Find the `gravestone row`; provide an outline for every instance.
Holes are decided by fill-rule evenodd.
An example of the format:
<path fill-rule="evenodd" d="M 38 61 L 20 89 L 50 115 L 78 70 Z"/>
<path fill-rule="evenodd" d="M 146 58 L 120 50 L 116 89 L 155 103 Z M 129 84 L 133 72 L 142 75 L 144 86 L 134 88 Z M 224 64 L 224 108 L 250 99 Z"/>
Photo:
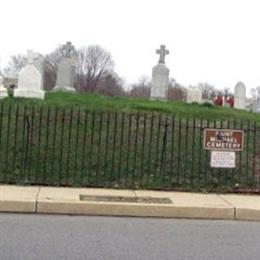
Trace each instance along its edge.
<path fill-rule="evenodd" d="M 22 68 L 18 75 L 18 87 L 14 91 L 14 97 L 20 97 L 33 98 L 44 99 L 45 95 L 43 88 L 43 77 L 44 73 L 43 62 L 43 57 L 39 54 L 33 52 L 29 49 L 27 56 L 27 62 L 26 66 Z M 59 91 L 74 92 L 76 91 L 74 87 L 75 71 L 74 67 L 75 63 L 75 56 L 76 54 L 75 49 L 71 42 L 67 42 L 62 48 L 61 54 L 62 54 L 61 58 L 58 64 L 56 85 L 53 91 Z M 8 96 L 7 91 L 3 84 L 3 78 L 0 74 L 0 98 L 4 98 Z"/>
<path fill-rule="evenodd" d="M 18 78 L 18 86 L 14 91 L 14 97 L 21 97 L 44 99 L 45 95 L 43 88 L 43 76 L 44 72 L 43 65 L 43 57 L 39 54 L 33 53 L 32 51 L 28 51 L 27 64 L 19 73 Z M 61 49 L 61 57 L 57 66 L 57 75 L 56 84 L 53 91 L 60 91 L 75 92 L 74 84 L 75 76 L 76 52 L 74 46 L 68 41 Z M 169 78 L 170 71 L 165 64 L 165 59 L 166 55 L 169 55 L 169 50 L 167 50 L 165 45 L 161 45 L 160 49 L 156 50 L 156 54 L 159 54 L 159 60 L 157 65 L 153 68 L 152 73 L 151 95 L 150 96 L 151 100 L 167 100 L 168 96 Z M 235 86 L 234 97 L 234 107 L 238 109 L 245 109 L 246 105 L 246 87 L 241 81 Z M 197 88 L 189 88 L 187 94 L 187 102 L 190 103 L 202 103 L 202 91 Z M 7 91 L 3 84 L 3 78 L 0 74 L 0 98 L 4 98 L 8 96 Z M 255 104 L 254 110 L 260 110 L 260 101 Z"/>
<path fill-rule="evenodd" d="M 159 54 L 159 60 L 157 65 L 153 68 L 152 73 L 151 95 L 150 96 L 151 100 L 160 100 L 164 101 L 168 99 L 169 76 L 170 70 L 166 67 L 165 63 L 165 59 L 166 55 L 169 55 L 169 51 L 167 50 L 165 45 L 160 45 L 160 49 L 156 50 L 156 54 Z M 234 107 L 238 109 L 246 109 L 246 90 L 245 85 L 240 81 L 235 88 L 235 102 Z M 198 88 L 190 87 L 187 92 L 186 102 L 191 103 L 202 103 L 203 99 L 202 98 L 202 91 Z"/>

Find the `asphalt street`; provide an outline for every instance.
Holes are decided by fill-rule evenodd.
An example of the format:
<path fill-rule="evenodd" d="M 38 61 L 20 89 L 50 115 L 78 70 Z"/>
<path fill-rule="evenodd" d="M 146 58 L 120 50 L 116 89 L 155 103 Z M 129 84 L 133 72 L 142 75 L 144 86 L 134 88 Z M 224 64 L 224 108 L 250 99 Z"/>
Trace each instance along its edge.
<path fill-rule="evenodd" d="M 38 215 L 10 214 L 0 214 L 0 260 L 23 260 L 60 259 L 64 260 L 99 259 L 138 259 L 142 260 L 175 259 L 219 259 L 233 260 L 244 259 L 252 260 L 260 258 L 260 222 L 247 222 L 225 221 L 169 219 L 101 217 Z"/>

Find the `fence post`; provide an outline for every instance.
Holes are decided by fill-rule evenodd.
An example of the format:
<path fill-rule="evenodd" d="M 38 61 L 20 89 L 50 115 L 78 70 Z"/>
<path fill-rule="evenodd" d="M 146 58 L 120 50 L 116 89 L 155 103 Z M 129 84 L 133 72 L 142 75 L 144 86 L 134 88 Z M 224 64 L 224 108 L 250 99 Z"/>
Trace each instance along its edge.
<path fill-rule="evenodd" d="M 124 145 L 124 134 L 125 118 L 125 114 L 126 113 L 122 112 L 121 119 L 121 129 L 120 146 L 119 157 L 118 174 L 118 179 L 120 182 L 121 178 L 121 175 L 122 161 L 123 143 Z"/>
<path fill-rule="evenodd" d="M 52 153 L 51 168 L 51 172 L 50 172 L 52 176 L 54 175 L 55 171 L 54 172 L 55 158 L 55 154 L 56 142 L 57 128 L 58 112 L 58 107 L 55 107 L 54 124 L 53 134 L 52 143 Z"/>
<path fill-rule="evenodd" d="M 66 170 L 65 183 L 68 184 L 68 179 L 70 167 L 70 161 L 71 145 L 72 128 L 73 120 L 73 113 L 74 115 L 73 106 L 70 110 L 69 119 L 69 127 L 68 140 L 67 147 L 68 145 L 67 153 L 67 157 Z"/>
<path fill-rule="evenodd" d="M 9 151 L 9 143 L 10 129 L 11 117 L 12 107 L 9 103 L 8 112 L 7 125 L 7 129 L 6 141 L 5 158 L 5 166 L 4 175 L 4 179 L 7 183 L 7 175 L 8 177 L 7 173 L 8 169 Z"/>
<path fill-rule="evenodd" d="M 145 112 L 144 116 L 143 127 L 142 143 L 141 160 L 141 164 L 139 180 L 139 186 L 142 186 L 144 174 L 144 155 L 145 147 L 146 131 L 147 115 Z"/>
<path fill-rule="evenodd" d="M 99 175 L 100 163 L 100 159 L 101 143 L 102 133 L 103 117 L 103 113 L 102 111 L 99 115 L 99 125 L 98 132 L 99 130 L 98 139 L 98 146 L 97 157 L 97 161 L 96 178 L 96 184 L 98 184 L 99 179 L 100 181 Z"/>
<path fill-rule="evenodd" d="M 83 180 L 83 174 L 85 167 L 85 162 L 86 146 L 87 133 L 88 121 L 88 112 L 86 109 L 85 112 L 84 124 L 83 137 L 82 151 L 81 162 L 81 166 L 80 181 L 82 184 Z"/>
<path fill-rule="evenodd" d="M 75 152 L 74 165 L 74 169 L 72 179 L 73 177 L 73 182 L 75 185 L 77 181 L 76 175 L 77 177 L 78 163 L 78 157 L 79 141 L 79 127 L 80 125 L 81 111 L 79 107 L 78 109 L 76 121 L 77 122 L 76 129 L 76 137 Z"/>
<path fill-rule="evenodd" d="M 13 164 L 12 170 L 12 174 L 16 175 L 15 174 L 16 168 L 16 157 L 17 141 L 17 132 L 18 128 L 19 116 L 19 105 L 16 106 L 15 118 L 14 135 L 14 141 L 13 145 L 14 143 L 13 156 L 13 161 L 12 166 Z"/>

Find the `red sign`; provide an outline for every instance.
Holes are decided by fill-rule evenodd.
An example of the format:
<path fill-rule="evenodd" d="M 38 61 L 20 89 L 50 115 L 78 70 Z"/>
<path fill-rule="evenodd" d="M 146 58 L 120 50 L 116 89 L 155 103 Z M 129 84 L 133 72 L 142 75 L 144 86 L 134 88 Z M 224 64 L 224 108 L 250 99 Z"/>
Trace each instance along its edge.
<path fill-rule="evenodd" d="M 235 151 L 241 151 L 243 150 L 244 142 L 244 132 L 240 130 L 236 130 L 216 129 L 205 129 L 204 132 L 204 147 L 206 150 L 210 150 Z"/>

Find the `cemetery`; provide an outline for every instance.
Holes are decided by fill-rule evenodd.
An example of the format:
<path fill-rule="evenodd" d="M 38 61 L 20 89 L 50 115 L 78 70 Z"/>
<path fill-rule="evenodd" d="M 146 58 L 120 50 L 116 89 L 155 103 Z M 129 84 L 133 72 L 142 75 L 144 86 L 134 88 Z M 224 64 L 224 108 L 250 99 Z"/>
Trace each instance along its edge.
<path fill-rule="evenodd" d="M 186 102 L 167 100 L 167 95 L 170 72 L 165 63 L 165 57 L 170 53 L 163 44 L 156 52 L 159 56 L 158 64 L 152 69 L 151 98 L 115 97 L 102 96 L 94 93 L 78 93 L 74 87 L 76 55 L 74 46 L 69 42 L 62 46 L 60 59 L 57 65 L 57 74 L 55 86 L 52 90 L 46 91 L 43 84 L 43 60 L 41 55 L 29 51 L 26 64 L 18 74 L 17 86 L 10 97 L 0 75 L 0 157 L 3 162 L 0 166 L 0 183 L 64 186 L 157 189 L 165 190 L 250 191 L 254 191 L 260 188 L 260 177 L 259 136 L 260 118 L 258 114 L 246 111 L 246 87 L 241 81 L 235 86 L 234 97 L 234 109 L 223 105 L 217 106 L 212 103 L 203 103 L 201 90 L 192 87 L 188 90 Z M 243 150 L 237 151 L 233 168 L 215 168 L 210 166 L 210 151 L 203 147 L 203 137 L 204 129 L 235 129 L 243 131 Z M 238 147 L 237 143 L 228 145 L 217 142 L 218 147 Z M 232 136 L 229 140 L 236 140 Z"/>

